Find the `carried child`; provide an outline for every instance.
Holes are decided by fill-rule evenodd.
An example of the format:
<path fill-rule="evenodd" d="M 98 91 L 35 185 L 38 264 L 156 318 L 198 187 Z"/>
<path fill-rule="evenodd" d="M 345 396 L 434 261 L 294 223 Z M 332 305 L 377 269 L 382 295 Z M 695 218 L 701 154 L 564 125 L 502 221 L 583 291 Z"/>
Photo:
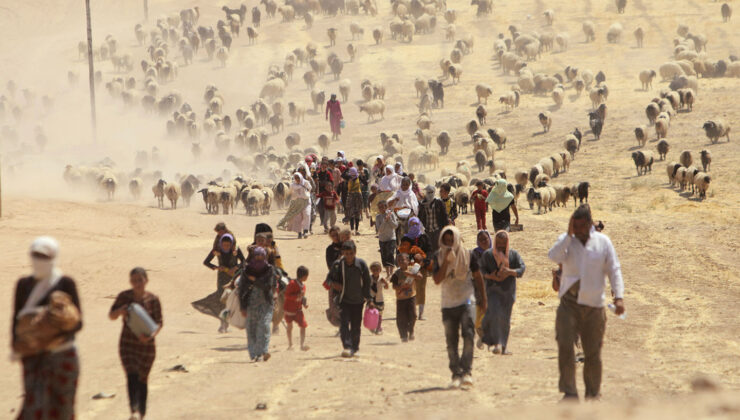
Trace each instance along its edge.
<path fill-rule="evenodd" d="M 417 262 L 410 268 L 410 262 L 409 255 L 405 253 L 399 253 L 397 259 L 398 268 L 391 278 L 391 283 L 396 293 L 397 325 L 402 342 L 414 341 L 414 329 L 416 321 L 416 283 L 422 276 L 419 272 L 420 267 Z"/>

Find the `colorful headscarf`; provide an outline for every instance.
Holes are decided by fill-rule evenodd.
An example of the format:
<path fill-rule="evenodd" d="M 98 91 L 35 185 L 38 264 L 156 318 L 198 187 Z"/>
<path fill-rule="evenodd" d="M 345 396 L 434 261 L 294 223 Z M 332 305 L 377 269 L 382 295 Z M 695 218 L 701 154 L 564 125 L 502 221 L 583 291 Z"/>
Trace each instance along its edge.
<path fill-rule="evenodd" d="M 263 270 L 267 264 L 267 252 L 264 248 L 260 247 L 254 247 L 251 251 L 249 266 L 253 269 L 258 272 Z M 262 256 L 265 257 L 261 260 L 257 260 L 254 258 L 258 256 Z"/>
<path fill-rule="evenodd" d="M 358 172 L 357 168 L 353 167 L 350 167 L 348 170 L 349 177 L 354 180 L 355 179 L 357 179 L 359 175 Z"/>
<path fill-rule="evenodd" d="M 408 220 L 408 233 L 404 236 L 414 240 L 418 239 L 424 232 L 424 228 L 419 218 L 414 216 Z"/>

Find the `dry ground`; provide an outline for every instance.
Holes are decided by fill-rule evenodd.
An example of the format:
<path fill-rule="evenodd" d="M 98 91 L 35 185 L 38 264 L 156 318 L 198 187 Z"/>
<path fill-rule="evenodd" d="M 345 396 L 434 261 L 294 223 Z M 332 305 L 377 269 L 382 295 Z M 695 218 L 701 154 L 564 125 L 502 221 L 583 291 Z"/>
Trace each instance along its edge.
<path fill-rule="evenodd" d="M 62 241 L 61 267 L 78 280 L 86 325 L 77 338 L 83 367 L 77 402 L 81 418 L 126 418 L 125 380 L 116 354 L 120 323 L 109 322 L 106 315 L 114 295 L 127 287 L 127 271 L 138 264 L 151 270 L 150 289 L 162 299 L 166 327 L 157 339 L 158 355 L 150 380 L 151 418 L 214 418 L 228 415 L 253 416 L 256 403 L 265 402 L 269 410 L 258 417 L 349 417 L 460 412 L 461 407 L 482 414 L 492 408 L 552 405 L 557 399 L 557 353 L 554 339 L 555 295 L 549 290 L 550 268 L 545 252 L 566 226 L 571 207 L 536 216 L 521 199 L 523 232 L 512 235 L 512 247 L 520 251 L 527 265 L 514 311 L 510 358 L 475 352 L 475 389 L 464 393 L 443 390 L 449 379 L 437 288 L 430 286 L 427 320 L 418 323 L 417 341 L 402 345 L 395 334 L 393 302 L 386 306 L 385 336 L 363 335 L 361 358 L 340 360 L 340 344 L 323 313 L 325 307 L 323 250 L 329 241 L 322 234 L 300 241 L 278 232 L 277 241 L 289 272 L 302 263 L 312 269 L 308 287 L 309 352 L 287 352 L 284 328 L 272 341 L 273 360 L 265 364 L 249 364 L 242 331 L 216 334 L 216 321 L 193 310 L 189 303 L 213 291 L 214 275 L 202 266 L 216 221 L 225 220 L 243 244 L 252 237 L 254 224 L 263 220 L 274 225 L 282 211 L 261 218 L 207 215 L 198 199 L 190 209 L 159 211 L 152 196 L 133 203 L 124 186 L 115 202 L 104 203 L 68 189 L 60 179 L 65 163 L 89 163 L 110 155 L 125 172 L 132 170 L 134 151 L 157 145 L 163 152 L 165 177 L 185 172 L 216 174 L 230 167 L 205 140 L 207 158 L 195 163 L 189 153 L 189 142 L 164 138 L 164 120 L 123 106 L 98 89 L 100 144 L 90 146 L 86 81 L 71 89 L 65 81 L 69 69 L 86 74 L 86 63 L 77 60 L 76 43 L 83 38 L 84 13 L 77 2 L 40 0 L 0 5 L 0 74 L 42 94 L 49 91 L 57 100 L 54 113 L 40 118 L 51 140 L 46 154 L 19 155 L 19 147 L 5 143 L 3 217 L 0 221 L 0 298 L 11 303 L 14 280 L 28 271 L 26 248 L 35 235 L 52 234 Z M 728 389 L 738 389 L 740 375 L 737 304 L 740 299 L 738 245 L 740 206 L 738 140 L 709 145 L 700 127 L 705 120 L 720 117 L 740 130 L 739 79 L 702 79 L 694 113 L 681 113 L 671 126 L 669 160 L 676 160 L 681 150 L 712 150 L 712 184 L 706 201 L 698 201 L 667 187 L 664 162 L 655 163 L 653 173 L 637 178 L 629 155 L 636 144 L 631 129 L 646 123 L 643 108 L 665 83 L 655 82 L 653 92 L 639 91 L 638 71 L 669 61 L 678 22 L 707 35 L 710 58 L 726 58 L 740 40 L 737 22 L 722 25 L 718 3 L 694 1 L 629 1 L 626 15 L 617 15 L 612 1 L 544 2 L 539 0 L 494 4 L 494 15 L 479 20 L 465 1 L 450 1 L 448 7 L 458 9 L 458 38 L 470 32 L 476 39 L 474 53 L 464 59 L 462 81 L 453 87 L 446 82 L 446 108 L 434 111 L 434 131 L 449 130 L 454 139 L 450 154 L 442 157 L 442 166 L 451 170 L 459 159 L 473 160 L 463 125 L 474 116 L 475 83 L 492 84 L 496 99 L 516 78 L 502 76 L 490 50 L 494 37 L 513 23 L 527 30 L 544 30 L 543 10 L 556 9 L 555 31 L 571 34 L 568 52 L 547 54 L 529 66 L 547 73 L 561 72 L 566 65 L 605 71 L 610 91 L 606 128 L 597 142 L 588 134 L 570 170 L 556 179 L 556 183 L 592 182 L 591 205 L 617 247 L 626 283 L 627 321 L 609 317 L 604 353 L 604 406 L 588 406 L 578 416 L 615 414 L 612 407 L 636 407 L 636 401 L 658 401 L 625 413 L 652 419 L 676 401 L 686 400 L 672 412 L 678 417 L 715 414 L 734 406 L 685 398 L 692 375 L 701 372 L 715 375 Z M 345 59 L 351 20 L 366 28 L 356 63 L 345 63 L 344 77 L 352 80 L 352 94 L 344 109 L 348 126 L 341 142 L 331 146 L 362 158 L 379 152 L 378 132 L 398 132 L 412 148 L 416 114 L 413 79 L 439 77 L 438 59 L 448 56 L 453 43 L 445 42 L 441 15 L 436 33 L 417 37 L 410 45 L 392 41 L 386 29 L 391 6 L 381 1 L 379 17 L 319 17 L 309 32 L 301 21 L 290 24 L 264 19 L 258 44 L 249 47 L 245 37 L 237 39 L 225 69 L 201 55 L 162 91 L 179 90 L 201 116 L 204 84 L 215 83 L 225 92 L 227 113 L 255 100 L 269 64 L 280 64 L 287 52 L 312 40 L 328 55 L 327 27 L 341 28 L 336 52 Z M 509 137 L 506 150 L 497 155 L 511 171 L 528 168 L 540 158 L 562 149 L 563 138 L 576 126 L 585 132 L 590 101 L 568 89 L 563 108 L 555 110 L 552 131 L 544 135 L 535 115 L 553 105 L 550 97 L 523 96 L 520 108 L 503 114 L 495 102 L 489 104 L 489 127 L 504 127 Z M 138 3 L 103 0 L 93 2 L 96 39 L 111 33 L 139 61 L 144 51 L 133 40 L 133 25 L 141 19 Z M 14 413 L 22 397 L 20 366 L 9 361 L 8 346 L 0 346 L 0 413 Z M 369 124 L 357 108 L 360 81 L 366 78 L 386 84 L 386 120 Z M 303 125 L 285 130 L 301 132 L 306 147 L 328 126 L 320 116 L 309 115 Z M 366 223 L 358 240 L 361 258 L 378 260 L 377 242 Z M 156 17 L 199 2 L 150 1 L 151 14 Z M 310 99 L 298 69 L 286 96 L 308 105 Z M 626 27 L 621 44 L 606 44 L 605 29 L 616 20 Z M 591 18 L 599 26 L 596 43 L 582 44 L 582 20 Z M 201 23 L 216 25 L 220 4 L 201 4 Z M 468 214 L 459 222 L 469 247 L 474 243 L 474 218 Z M 645 49 L 635 49 L 631 32 L 640 24 L 646 31 Z M 30 134 L 35 122 L 27 118 L 21 126 L 21 140 L 33 144 Z M 377 25 L 386 31 L 385 43 L 373 46 L 371 31 Z M 536 417 L 551 409 L 528 408 L 517 413 L 523 418 Z M 102 391 L 118 394 L 111 400 L 93 401 L 90 396 Z M 328 92 L 338 89 L 329 75 L 319 85 Z M 189 373 L 164 372 L 178 363 L 187 366 Z M 108 63 L 101 65 L 106 81 L 115 75 Z M 0 330 L 9 331 L 9 317 L 0 317 Z M 270 142 L 283 151 L 283 133 Z"/>

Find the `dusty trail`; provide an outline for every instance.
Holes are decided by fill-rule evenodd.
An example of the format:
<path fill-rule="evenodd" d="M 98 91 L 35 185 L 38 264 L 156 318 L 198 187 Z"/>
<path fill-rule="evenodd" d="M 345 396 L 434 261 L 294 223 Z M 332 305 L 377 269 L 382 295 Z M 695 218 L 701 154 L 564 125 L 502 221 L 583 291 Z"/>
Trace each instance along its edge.
<path fill-rule="evenodd" d="M 553 326 L 558 301 L 549 288 L 551 264 L 545 255 L 558 234 L 566 228 L 572 204 L 540 216 L 519 199 L 523 233 L 512 234 L 512 246 L 522 254 L 527 266 L 514 309 L 510 358 L 477 351 L 474 363 L 475 388 L 468 392 L 447 392 L 448 370 L 437 288 L 429 283 L 426 320 L 417 323 L 417 341 L 402 345 L 395 332 L 395 302 L 387 299 L 382 337 L 363 333 L 360 359 L 340 360 L 336 330 L 325 321 L 324 249 L 329 240 L 321 234 L 302 241 L 278 231 L 277 242 L 290 273 L 301 263 L 311 269 L 308 291 L 309 352 L 288 351 L 284 328 L 272 340 L 273 359 L 265 365 L 248 363 L 242 331 L 216 334 L 217 322 L 193 310 L 189 303 L 211 293 L 216 279 L 201 263 L 208 249 L 214 224 L 223 219 L 245 245 L 259 220 L 275 225 L 285 211 L 274 210 L 268 217 L 246 217 L 241 206 L 233 216 L 207 216 L 197 195 L 191 208 L 160 211 L 146 184 L 142 201 L 133 201 L 124 185 L 109 204 L 67 187 L 60 178 L 65 164 L 93 163 L 109 155 L 124 172 L 132 171 L 135 151 L 160 147 L 163 158 L 159 168 L 167 179 L 189 172 L 214 176 L 235 169 L 203 138 L 204 158 L 192 158 L 189 140 L 166 138 L 164 119 L 114 101 L 101 85 L 98 91 L 101 144 L 91 146 L 87 120 L 86 63 L 76 56 L 85 16 L 75 1 L 34 0 L 0 6 L 0 76 L 56 98 L 55 112 L 39 117 L 49 136 L 47 152 L 18 157 L 23 142 L 32 144 L 33 117 L 22 120 L 18 145 L 2 143 L 4 200 L 0 231 L 0 297 L 10 303 L 16 278 L 27 272 L 26 248 L 33 236 L 51 233 L 62 241 L 61 266 L 79 281 L 85 326 L 77 338 L 83 365 L 77 405 L 81 419 L 116 418 L 127 413 L 125 383 L 116 351 L 120 324 L 109 322 L 106 315 L 115 293 L 127 287 L 126 272 L 136 264 L 151 269 L 150 289 L 163 300 L 165 328 L 158 339 L 158 355 L 150 380 L 151 418 L 209 418 L 233 416 L 262 418 L 392 416 L 400 413 L 454 415 L 463 407 L 475 413 L 529 406 L 510 413 L 510 418 L 531 418 L 548 414 L 567 416 L 569 411 L 550 406 L 557 400 L 557 354 Z M 475 116 L 474 85 L 485 82 L 495 89 L 488 106 L 488 128 L 503 127 L 509 136 L 506 149 L 496 153 L 510 172 L 531 167 L 540 158 L 561 150 L 565 135 L 578 126 L 585 134 L 591 104 L 586 91 L 578 98 L 569 87 L 563 107 L 555 108 L 550 96 L 523 95 L 520 107 L 503 113 L 496 100 L 516 82 L 516 75 L 505 76 L 493 58 L 492 40 L 512 23 L 528 31 L 547 31 L 541 11 L 552 7 L 557 13 L 552 31 L 570 33 L 570 48 L 564 52 L 547 53 L 527 66 L 548 74 L 562 71 L 566 65 L 607 73 L 609 115 L 600 141 L 588 133 L 569 171 L 554 179 L 558 184 L 591 183 L 590 204 L 617 247 L 627 285 L 628 320 L 609 317 L 604 355 L 604 404 L 584 407 L 581 412 L 608 418 L 628 406 L 626 417 L 643 418 L 670 408 L 678 419 L 709 412 L 720 403 L 731 409 L 734 402 L 688 397 L 690 379 L 698 372 L 713 374 L 731 391 L 740 388 L 738 286 L 740 221 L 740 151 L 737 140 L 710 145 L 700 128 L 707 119 L 724 118 L 737 130 L 740 120 L 737 102 L 739 79 L 702 79 L 693 113 L 680 113 L 670 124 L 668 161 L 676 161 L 681 150 L 712 150 L 712 187 L 703 203 L 667 186 L 664 162 L 655 162 L 652 173 L 638 178 L 629 154 L 635 150 L 634 127 L 646 123 L 643 106 L 668 84 L 655 81 L 651 92 L 639 91 L 638 71 L 657 67 L 670 58 L 677 23 L 686 23 L 709 38 L 709 56 L 716 59 L 735 54 L 740 38 L 736 24 L 722 25 L 715 3 L 634 0 L 628 4 L 626 14 L 617 16 L 613 1 L 591 0 L 569 3 L 532 0 L 494 5 L 494 15 L 479 19 L 467 1 L 448 1 L 458 13 L 457 38 L 473 33 L 476 41 L 474 52 L 463 59 L 463 77 L 456 86 L 445 80 L 445 109 L 433 109 L 433 133 L 447 129 L 454 141 L 439 170 L 421 172 L 431 182 L 461 159 L 472 161 L 472 149 L 464 125 Z M 249 46 L 245 36 L 236 39 L 225 68 L 199 54 L 191 66 L 180 66 L 178 79 L 162 86 L 162 92 L 179 91 L 201 117 L 206 108 L 201 99 L 205 85 L 214 82 L 225 94 L 227 114 L 255 101 L 270 64 L 281 64 L 288 51 L 315 41 L 324 57 L 334 51 L 344 60 L 348 41 L 360 47 L 355 63 L 345 62 L 343 77 L 352 80 L 350 100 L 342 106 L 348 125 L 342 140 L 331 145 L 330 154 L 343 149 L 351 158 L 365 158 L 379 154 L 378 132 L 400 133 L 406 153 L 414 147 L 417 111 L 413 79 L 440 77 L 439 58 L 448 57 L 454 43 L 444 41 L 444 18 L 439 15 L 436 33 L 415 37 L 411 44 L 394 42 L 387 31 L 391 5 L 379 1 L 379 16 L 317 17 L 310 31 L 301 20 L 289 25 L 264 17 L 258 43 Z M 139 7 L 120 0 L 93 0 L 96 40 L 113 33 L 138 64 L 145 53 L 133 38 L 133 26 L 141 19 Z M 21 401 L 20 368 L 8 360 L 8 346 L 0 346 L 0 413 L 13 413 Z M 365 78 L 386 85 L 386 119 L 370 123 L 359 111 L 360 83 Z M 269 140 L 279 153 L 285 152 L 284 136 L 293 130 L 302 133 L 302 147 L 315 146 L 318 134 L 329 130 L 322 113 L 308 113 L 304 124 L 290 124 Z M 223 16 L 219 4 L 163 0 L 150 3 L 152 17 L 200 4 L 202 22 L 212 25 Z M 284 97 L 311 108 L 309 91 L 301 79 L 306 67 L 297 69 Z M 358 241 L 360 257 L 377 260 L 377 242 L 365 220 Z M 618 20 L 626 27 L 620 45 L 606 44 L 605 29 Z M 476 229 L 471 213 L 458 221 L 467 245 L 472 246 Z M 586 18 L 597 24 L 597 42 L 584 44 L 581 24 Z M 537 113 L 550 109 L 554 119 L 551 131 L 542 135 Z M 632 31 L 640 24 L 646 32 L 644 49 L 635 49 Z M 365 29 L 364 39 L 352 41 L 348 27 L 355 20 Z M 330 94 L 339 84 L 328 73 L 317 86 Z M 327 27 L 341 28 L 336 47 L 328 48 Z M 118 75 L 108 63 L 97 63 L 105 82 Z M 371 30 L 378 26 L 386 32 L 383 44 L 375 46 Z M 70 88 L 65 75 L 70 70 L 81 75 L 80 84 Z M 100 391 L 117 393 L 115 399 L 94 401 L 90 397 Z M 166 372 L 177 363 L 187 366 L 189 373 Z M 0 315 L 0 331 L 9 331 L 9 317 Z M 265 413 L 252 411 L 260 401 L 269 405 Z M 132 75 L 142 75 L 137 63 Z M 655 149 L 652 137 L 645 148 Z"/>

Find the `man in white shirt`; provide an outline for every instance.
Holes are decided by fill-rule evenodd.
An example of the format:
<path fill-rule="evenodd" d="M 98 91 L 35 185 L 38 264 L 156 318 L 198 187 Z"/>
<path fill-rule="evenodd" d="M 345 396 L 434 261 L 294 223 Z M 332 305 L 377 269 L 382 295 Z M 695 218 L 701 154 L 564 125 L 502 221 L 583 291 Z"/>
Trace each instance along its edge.
<path fill-rule="evenodd" d="M 572 215 L 567 233 L 561 235 L 548 254 L 550 259 L 562 265 L 562 273 L 559 281 L 554 281 L 553 286 L 561 299 L 556 318 L 556 332 L 559 351 L 560 391 L 565 394 L 564 399 L 578 399 L 575 377 L 575 361 L 574 344 L 580 335 L 584 356 L 584 381 L 586 389 L 585 395 L 586 399 L 599 399 L 602 373 L 601 350 L 606 325 L 605 302 L 605 276 L 609 277 L 617 316 L 625 312 L 623 300 L 624 286 L 619 261 L 610 239 L 594 229 L 589 204 L 583 204 Z"/>

